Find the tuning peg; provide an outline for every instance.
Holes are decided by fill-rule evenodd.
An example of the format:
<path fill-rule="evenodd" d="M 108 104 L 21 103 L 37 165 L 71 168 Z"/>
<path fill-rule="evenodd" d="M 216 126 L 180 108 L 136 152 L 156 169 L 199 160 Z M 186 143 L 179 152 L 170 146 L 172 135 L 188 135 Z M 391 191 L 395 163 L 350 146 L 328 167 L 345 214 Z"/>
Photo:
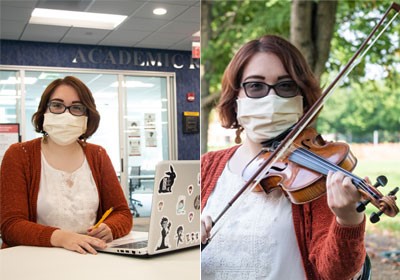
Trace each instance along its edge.
<path fill-rule="evenodd" d="M 370 221 L 373 223 L 375 223 L 379 221 L 380 220 L 380 216 L 384 213 L 383 212 L 382 210 L 378 211 L 377 213 L 373 212 L 370 217 Z M 393 196 L 399 191 L 399 187 L 394 188 L 392 191 L 391 190 L 388 194 L 388 196 Z"/>
<path fill-rule="evenodd" d="M 374 184 L 374 187 L 378 188 L 378 187 L 382 186 L 382 187 L 386 185 L 388 181 L 386 176 L 382 175 L 378 176 L 376 180 L 378 181 Z"/>
<path fill-rule="evenodd" d="M 365 206 L 371 201 L 369 200 L 366 200 L 358 202 L 356 207 L 356 211 L 360 213 L 361 212 L 365 211 L 366 207 Z"/>
<path fill-rule="evenodd" d="M 377 188 L 381 186 L 385 186 L 387 183 L 387 177 L 383 175 L 379 175 L 381 176 L 377 177 L 376 182 L 374 185 L 375 188 Z M 357 212 L 363 212 L 366 208 L 365 206 L 371 201 L 367 199 L 367 200 L 362 201 L 357 203 L 357 207 L 356 208 Z"/>
<path fill-rule="evenodd" d="M 388 194 L 388 196 L 393 196 L 399 191 L 399 187 L 394 188 L 392 191 L 391 190 Z"/>
<path fill-rule="evenodd" d="M 373 212 L 370 217 L 370 219 L 371 223 L 375 223 L 379 221 L 380 219 L 380 217 L 383 213 L 383 211 L 379 210 L 381 211 L 376 212 L 378 213 Z"/>

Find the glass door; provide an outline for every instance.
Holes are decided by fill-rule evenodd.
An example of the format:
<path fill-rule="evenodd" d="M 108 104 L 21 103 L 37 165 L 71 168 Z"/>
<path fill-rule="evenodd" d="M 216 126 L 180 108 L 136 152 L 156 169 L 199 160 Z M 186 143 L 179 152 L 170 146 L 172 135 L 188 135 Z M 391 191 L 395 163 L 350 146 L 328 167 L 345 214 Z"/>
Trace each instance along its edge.
<path fill-rule="evenodd" d="M 19 123 L 21 118 L 20 114 L 19 114 L 21 106 L 21 99 L 22 91 L 21 87 L 23 84 L 21 78 L 20 73 L 16 71 L 0 71 L 0 123 Z M 24 83 L 31 83 L 33 80 L 28 80 Z"/>
<path fill-rule="evenodd" d="M 137 217 L 146 217 L 150 215 L 151 203 L 154 183 L 155 167 L 157 163 L 163 160 L 167 160 L 175 157 L 171 151 L 171 142 L 170 131 L 174 126 L 171 122 L 171 114 L 175 113 L 171 91 L 169 90 L 171 82 L 168 77 L 142 76 L 125 76 L 122 82 L 125 93 L 124 124 L 126 171 L 126 180 L 128 187 L 128 198 L 133 215 Z"/>

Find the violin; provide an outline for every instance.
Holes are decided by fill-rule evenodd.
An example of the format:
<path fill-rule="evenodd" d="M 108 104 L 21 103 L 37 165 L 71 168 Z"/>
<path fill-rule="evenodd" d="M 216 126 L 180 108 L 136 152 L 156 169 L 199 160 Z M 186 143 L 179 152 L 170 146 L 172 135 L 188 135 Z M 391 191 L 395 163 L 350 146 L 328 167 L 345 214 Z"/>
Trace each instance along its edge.
<path fill-rule="evenodd" d="M 351 152 L 348 144 L 340 142 L 327 142 L 312 128 L 307 128 L 295 139 L 291 147 L 288 151 L 288 155 L 283 157 L 278 161 L 274 163 L 256 186 L 256 190 L 264 190 L 267 194 L 277 189 L 282 189 L 291 202 L 295 204 L 302 204 L 310 202 L 318 198 L 326 193 L 325 178 L 330 170 L 334 172 L 340 171 L 352 179 L 353 184 L 361 194 L 363 201 L 359 202 L 356 208 L 358 212 L 364 211 L 366 204 L 371 203 L 380 210 L 371 214 L 370 221 L 374 223 L 378 222 L 383 213 L 388 216 L 393 217 L 400 211 L 395 202 L 398 188 L 393 189 L 386 197 L 376 188 L 386 185 L 387 181 L 386 176 L 379 176 L 376 183 L 372 185 L 362 179 L 351 173 L 357 164 L 357 160 Z M 254 173 L 271 153 L 270 148 L 263 148 L 261 152 L 245 167 L 243 174 L 245 180 L 249 180 L 249 175 Z"/>

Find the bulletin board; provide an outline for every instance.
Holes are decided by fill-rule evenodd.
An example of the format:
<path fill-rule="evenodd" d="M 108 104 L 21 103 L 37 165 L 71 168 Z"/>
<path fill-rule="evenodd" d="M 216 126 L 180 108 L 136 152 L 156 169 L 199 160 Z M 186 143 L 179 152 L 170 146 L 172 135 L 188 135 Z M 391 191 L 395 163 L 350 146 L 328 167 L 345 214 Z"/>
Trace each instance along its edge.
<path fill-rule="evenodd" d="M 20 142 L 20 127 L 19 123 L 0 123 L 0 164 L 2 161 L 3 157 L 9 146 L 15 143 Z"/>

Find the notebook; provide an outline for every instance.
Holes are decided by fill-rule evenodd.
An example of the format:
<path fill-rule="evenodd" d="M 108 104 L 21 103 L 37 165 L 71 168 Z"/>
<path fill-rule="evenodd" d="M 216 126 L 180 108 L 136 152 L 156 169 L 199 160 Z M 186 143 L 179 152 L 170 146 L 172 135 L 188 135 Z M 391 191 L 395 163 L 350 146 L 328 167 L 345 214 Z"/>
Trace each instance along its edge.
<path fill-rule="evenodd" d="M 99 249 L 99 251 L 121 254 L 145 256 L 160 254 L 200 245 L 200 160 L 175 161 L 169 160 L 158 163 L 156 167 L 149 228 L 149 233 L 133 231 L 126 236 L 111 242 L 106 249 Z"/>

